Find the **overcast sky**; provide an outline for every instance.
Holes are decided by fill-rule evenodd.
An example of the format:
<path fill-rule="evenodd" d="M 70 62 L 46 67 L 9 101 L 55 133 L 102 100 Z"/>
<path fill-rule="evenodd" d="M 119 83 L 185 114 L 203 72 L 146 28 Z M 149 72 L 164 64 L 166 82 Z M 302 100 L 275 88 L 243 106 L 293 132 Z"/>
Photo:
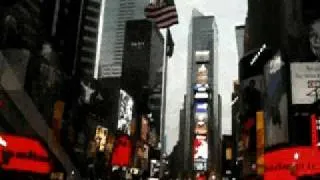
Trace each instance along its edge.
<path fill-rule="evenodd" d="M 174 56 L 169 60 L 168 67 L 167 105 L 166 114 L 166 124 L 167 144 L 167 151 L 170 152 L 178 139 L 179 125 L 179 111 L 182 107 L 183 97 L 186 91 L 186 76 L 187 58 L 188 30 L 191 18 L 192 9 L 195 8 L 204 14 L 209 16 L 211 15 L 215 16 L 218 28 L 219 38 L 219 46 L 218 50 L 219 56 L 218 62 L 219 66 L 219 92 L 222 96 L 222 130 L 223 134 L 231 134 L 231 97 L 233 80 L 236 80 L 238 75 L 238 69 L 237 67 L 238 59 L 235 34 L 235 26 L 244 24 L 247 10 L 247 0 L 175 0 L 179 17 L 179 24 L 172 27 L 171 30 L 175 43 Z"/>

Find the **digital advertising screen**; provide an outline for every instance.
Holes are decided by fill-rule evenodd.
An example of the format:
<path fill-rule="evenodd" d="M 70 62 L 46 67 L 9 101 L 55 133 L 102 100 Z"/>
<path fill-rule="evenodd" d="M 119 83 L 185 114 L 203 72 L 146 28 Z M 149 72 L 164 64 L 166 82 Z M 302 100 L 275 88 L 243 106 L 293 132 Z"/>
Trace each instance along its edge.
<path fill-rule="evenodd" d="M 195 54 L 195 59 L 196 63 L 208 63 L 210 59 L 210 51 L 208 50 L 203 50 L 201 51 L 196 51 Z"/>
<path fill-rule="evenodd" d="M 114 166 L 127 167 L 130 165 L 131 159 L 132 147 L 132 143 L 129 137 L 129 136 L 124 134 L 119 136 L 115 139 L 112 155 L 111 160 L 111 165 Z"/>
<path fill-rule="evenodd" d="M 282 143 L 288 143 L 289 139 L 288 130 L 288 103 L 286 87 L 287 81 L 285 77 L 286 75 L 284 63 L 281 58 L 280 50 L 273 57 L 265 66 L 264 68 L 265 86 L 264 107 L 265 135 L 265 147 L 270 147 Z"/>
<path fill-rule="evenodd" d="M 196 136 L 193 143 L 194 153 L 194 154 L 193 158 L 196 159 L 208 159 L 208 146 L 207 137 L 202 135 L 196 135 Z"/>
<path fill-rule="evenodd" d="M 195 120 L 196 122 L 201 121 L 207 121 L 208 117 L 208 103 L 202 102 L 196 102 L 195 105 Z"/>
<path fill-rule="evenodd" d="M 206 171 L 207 169 L 207 159 L 194 159 L 194 170 L 197 171 Z"/>
<path fill-rule="evenodd" d="M 200 65 L 197 71 L 196 83 L 199 84 L 208 84 L 208 71 L 207 67 L 203 64 L 201 65 Z"/>
<path fill-rule="evenodd" d="M 107 140 L 108 134 L 108 129 L 104 127 L 100 126 L 97 126 L 96 128 L 95 139 L 95 143 L 97 147 L 97 150 L 101 152 L 104 152 L 106 147 Z"/>
<path fill-rule="evenodd" d="M 208 131 L 208 127 L 206 122 L 202 121 L 198 121 L 197 123 L 196 121 L 196 124 L 194 132 L 196 135 L 207 135 Z"/>
<path fill-rule="evenodd" d="M 196 112 L 195 115 L 195 122 L 201 121 L 206 122 L 208 121 L 208 113 L 206 112 Z"/>
<path fill-rule="evenodd" d="M 194 87 L 194 91 L 197 92 L 207 92 L 209 89 L 209 84 L 196 84 Z"/>
<path fill-rule="evenodd" d="M 133 99 L 126 91 L 122 90 L 120 90 L 120 94 L 119 109 L 118 127 L 118 131 L 119 130 L 130 135 L 131 135 L 130 129 L 130 125 L 133 117 L 133 109 L 134 103 Z"/>

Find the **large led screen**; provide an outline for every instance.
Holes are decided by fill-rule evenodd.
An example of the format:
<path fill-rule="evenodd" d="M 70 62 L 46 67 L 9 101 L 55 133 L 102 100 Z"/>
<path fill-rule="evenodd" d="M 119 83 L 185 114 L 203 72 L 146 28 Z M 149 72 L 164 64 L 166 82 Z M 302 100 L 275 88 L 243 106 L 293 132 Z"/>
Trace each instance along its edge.
<path fill-rule="evenodd" d="M 198 84 L 207 84 L 208 82 L 208 70 L 204 64 L 202 64 L 198 69 L 197 73 L 196 82 Z"/>
<path fill-rule="evenodd" d="M 118 136 L 115 140 L 113 149 L 111 161 L 111 165 L 116 166 L 120 166 L 127 167 L 129 166 L 131 161 L 132 145 L 131 141 L 128 135 L 120 135 L 122 136 Z"/>
<path fill-rule="evenodd" d="M 265 84 L 264 108 L 265 130 L 265 146 L 268 147 L 276 145 L 282 143 L 288 143 L 288 104 L 286 88 L 285 69 L 284 62 L 282 61 L 280 51 L 274 55 L 274 56 L 265 66 L 264 70 Z"/>
<path fill-rule="evenodd" d="M 205 50 L 201 51 L 196 51 L 195 54 L 196 63 L 208 63 L 210 59 L 210 51 L 208 50 Z"/>
<path fill-rule="evenodd" d="M 194 132 L 196 135 L 207 135 L 208 131 L 207 123 L 203 121 L 198 121 L 197 123 L 196 121 L 196 126 Z"/>
<path fill-rule="evenodd" d="M 196 84 L 194 87 L 194 91 L 199 92 L 207 92 L 209 89 L 209 85 L 207 84 Z"/>
<path fill-rule="evenodd" d="M 104 152 L 106 147 L 108 134 L 108 129 L 101 126 L 97 126 L 96 129 L 95 139 L 95 143 L 97 147 L 98 151 L 103 152 Z"/>
<path fill-rule="evenodd" d="M 123 132 L 128 134 L 129 135 L 131 134 L 130 130 L 130 126 L 133 116 L 133 109 L 134 103 L 133 99 L 126 91 L 122 90 L 120 90 L 120 94 L 119 111 L 118 130 L 120 130 Z"/>
<path fill-rule="evenodd" d="M 291 74 L 291 82 L 292 100 L 292 104 L 311 104 L 315 102 L 316 92 L 315 93 L 315 88 L 320 87 L 320 63 L 318 62 L 298 62 L 296 63 L 292 63 L 290 64 Z"/>
<path fill-rule="evenodd" d="M 194 140 L 193 146 L 194 150 L 194 159 L 208 159 L 208 145 L 207 138 L 206 136 L 198 135 L 197 135 Z"/>
<path fill-rule="evenodd" d="M 194 159 L 194 170 L 199 171 L 206 171 L 207 169 L 207 160 L 205 159 Z"/>
<path fill-rule="evenodd" d="M 287 29 L 288 37 L 287 47 L 285 48 L 286 52 L 286 57 L 288 57 L 290 62 L 314 62 L 320 60 L 320 47 L 319 49 L 320 44 L 319 40 L 320 32 L 320 8 L 318 0 L 305 0 L 298 3 L 294 3 L 294 6 L 291 8 L 289 8 L 287 13 L 289 14 L 288 19 Z M 297 13 L 297 8 L 299 11 L 299 18 L 294 18 Z"/>

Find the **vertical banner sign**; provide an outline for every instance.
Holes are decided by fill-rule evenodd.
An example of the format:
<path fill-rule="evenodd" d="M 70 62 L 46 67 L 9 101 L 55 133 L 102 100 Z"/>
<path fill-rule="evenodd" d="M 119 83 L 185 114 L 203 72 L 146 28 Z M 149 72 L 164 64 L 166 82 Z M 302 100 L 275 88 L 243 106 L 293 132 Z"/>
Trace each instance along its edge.
<path fill-rule="evenodd" d="M 264 173 L 264 148 L 265 144 L 264 139 L 264 119 L 264 113 L 261 111 L 260 111 L 256 113 L 256 124 L 257 144 L 257 162 L 256 160 L 257 168 L 257 174 L 261 175 L 262 174 Z"/>
<path fill-rule="evenodd" d="M 53 130 L 54 136 L 56 139 L 58 144 L 60 141 L 60 130 L 62 126 L 62 121 L 64 110 L 65 103 L 62 101 L 58 100 L 58 102 L 57 100 L 54 106 L 53 121 Z"/>
<path fill-rule="evenodd" d="M 317 147 L 318 146 L 319 138 L 319 128 L 320 126 L 318 124 L 320 123 L 318 123 L 319 121 L 316 114 L 312 114 L 311 117 L 311 133 L 312 145 L 313 147 Z"/>

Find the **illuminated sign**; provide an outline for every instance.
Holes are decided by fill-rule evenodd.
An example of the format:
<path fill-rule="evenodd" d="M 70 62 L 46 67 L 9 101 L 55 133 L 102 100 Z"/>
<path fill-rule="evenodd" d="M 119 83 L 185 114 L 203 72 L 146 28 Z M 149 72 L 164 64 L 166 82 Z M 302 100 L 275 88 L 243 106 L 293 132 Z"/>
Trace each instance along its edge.
<path fill-rule="evenodd" d="M 197 103 L 196 106 L 196 112 L 203 113 L 207 112 L 208 107 L 208 103 Z"/>
<path fill-rule="evenodd" d="M 108 133 L 108 129 L 101 126 L 97 126 L 96 130 L 95 139 L 96 144 L 98 151 L 103 152 L 104 152 L 104 151 L 106 147 Z"/>
<path fill-rule="evenodd" d="M 128 167 L 131 161 L 132 144 L 130 139 L 128 135 L 122 135 L 117 138 L 116 138 L 113 151 L 111 160 L 111 164 L 114 166 L 123 166 Z"/>
<path fill-rule="evenodd" d="M 210 51 L 208 50 L 204 50 L 200 51 L 196 51 L 195 54 L 195 61 L 198 63 L 205 63 L 209 62 L 210 56 Z"/>
<path fill-rule="evenodd" d="M 194 159 L 194 170 L 199 171 L 206 171 L 207 169 L 207 160 L 205 159 Z"/>
<path fill-rule="evenodd" d="M 207 84 L 196 84 L 194 87 L 194 91 L 201 92 L 205 92 L 209 90 L 209 85 Z"/>
<path fill-rule="evenodd" d="M 196 93 L 194 98 L 197 99 L 201 100 L 202 99 L 208 99 L 209 98 L 209 94 L 204 92 L 198 92 Z"/>
<path fill-rule="evenodd" d="M 195 116 L 195 121 L 198 121 L 196 122 L 201 121 L 207 121 L 208 119 L 208 114 L 206 113 L 196 113 Z"/>
<path fill-rule="evenodd" d="M 206 135 L 208 131 L 207 126 L 207 124 L 205 122 L 201 121 L 196 123 L 195 132 L 196 135 Z"/>
<path fill-rule="evenodd" d="M 296 177 L 309 175 L 320 174 L 320 152 L 317 148 L 309 147 L 292 147 L 274 151 L 273 152 L 265 153 L 264 158 L 264 179 L 266 180 L 283 179 L 287 180 L 296 179 Z"/>
<path fill-rule="evenodd" d="M 49 156 L 47 151 L 45 147 L 44 147 L 36 140 L 24 137 L 15 136 L 11 135 L 1 134 L 1 139 L 6 142 L 6 146 L 0 146 L 0 168 L 5 170 L 20 171 L 30 172 L 42 174 L 49 174 L 51 171 L 51 165 L 49 161 Z"/>
<path fill-rule="evenodd" d="M 206 66 L 202 64 L 198 69 L 197 76 L 196 80 L 197 84 L 208 84 L 208 71 L 206 67 L 204 67 Z"/>
<path fill-rule="evenodd" d="M 207 141 L 206 136 L 199 135 L 198 134 L 194 140 L 194 145 L 193 143 L 194 151 L 194 159 L 208 159 L 208 145 Z"/>

